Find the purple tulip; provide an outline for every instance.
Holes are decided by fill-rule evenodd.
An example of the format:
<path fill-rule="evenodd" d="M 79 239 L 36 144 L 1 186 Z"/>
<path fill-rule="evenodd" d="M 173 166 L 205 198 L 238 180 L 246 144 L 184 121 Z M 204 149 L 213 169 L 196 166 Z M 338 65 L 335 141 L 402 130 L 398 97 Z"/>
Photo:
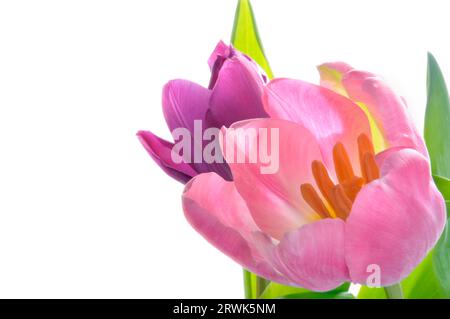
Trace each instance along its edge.
<path fill-rule="evenodd" d="M 218 128 L 224 126 L 228 127 L 234 122 L 246 119 L 268 117 L 263 107 L 261 97 L 266 78 L 256 63 L 247 56 L 238 51 L 231 46 L 227 46 L 221 40 L 216 47 L 208 61 L 211 71 L 211 77 L 208 89 L 190 81 L 178 79 L 169 81 L 164 87 L 162 100 L 164 116 L 175 140 L 177 138 L 173 131 L 178 128 L 186 128 L 191 134 L 193 148 L 201 148 L 205 145 L 194 140 L 195 133 L 194 122 L 201 121 L 201 136 L 206 129 L 213 127 Z M 149 131 L 139 131 L 137 135 L 146 150 L 161 168 L 170 176 L 181 182 L 186 183 L 193 177 L 201 173 L 215 172 L 227 180 L 232 180 L 231 172 L 227 163 L 207 163 L 203 161 L 187 161 L 177 162 L 173 160 L 171 154 L 174 143 L 162 139 Z"/>

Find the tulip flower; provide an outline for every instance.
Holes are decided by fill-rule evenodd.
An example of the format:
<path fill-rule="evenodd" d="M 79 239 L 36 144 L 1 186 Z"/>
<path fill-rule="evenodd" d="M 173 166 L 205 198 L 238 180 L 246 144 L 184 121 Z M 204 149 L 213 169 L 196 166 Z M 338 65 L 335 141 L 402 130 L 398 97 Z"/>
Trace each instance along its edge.
<path fill-rule="evenodd" d="M 224 137 L 221 147 L 233 175 L 233 181 L 228 181 L 214 173 L 199 174 L 187 184 L 183 196 L 183 206 L 186 217 L 193 227 L 212 244 L 247 269 L 267 279 L 316 291 L 327 291 L 349 281 L 366 285 L 374 267 L 379 270 L 379 285 L 384 286 L 394 285 L 407 276 L 421 261 L 435 244 L 443 230 L 445 221 L 445 204 L 431 177 L 429 159 L 423 142 L 407 113 L 405 102 L 376 75 L 356 70 L 343 63 L 330 63 L 319 66 L 321 86 L 290 79 L 274 79 L 263 89 L 263 105 L 270 118 L 240 121 L 222 130 Z M 225 144 L 231 142 L 237 153 L 246 154 L 246 143 L 258 148 L 259 138 L 240 139 L 232 138 L 237 129 L 262 129 L 279 129 L 279 170 L 273 174 L 260 174 L 261 162 L 237 162 L 225 152 Z"/>
<path fill-rule="evenodd" d="M 211 71 L 211 76 L 208 88 L 203 87 L 195 83 L 185 80 L 172 80 L 164 86 L 162 101 L 164 115 L 168 126 L 172 133 L 176 128 L 187 128 L 192 134 L 192 148 L 200 149 L 205 145 L 201 138 L 206 128 L 228 126 L 237 121 L 245 119 L 267 117 L 262 105 L 261 96 L 266 78 L 255 62 L 232 47 L 220 41 L 208 61 Z M 148 131 L 140 131 L 137 135 L 144 147 L 159 166 L 170 176 L 181 182 L 185 183 L 198 173 L 215 172 L 227 180 L 231 180 L 231 174 L 227 163 L 208 163 L 204 161 L 184 160 L 176 163 L 172 158 L 171 153 L 174 143 L 165 140 Z M 201 123 L 200 133 L 196 132 L 195 121 Z M 173 136 L 175 140 L 178 136 Z"/>

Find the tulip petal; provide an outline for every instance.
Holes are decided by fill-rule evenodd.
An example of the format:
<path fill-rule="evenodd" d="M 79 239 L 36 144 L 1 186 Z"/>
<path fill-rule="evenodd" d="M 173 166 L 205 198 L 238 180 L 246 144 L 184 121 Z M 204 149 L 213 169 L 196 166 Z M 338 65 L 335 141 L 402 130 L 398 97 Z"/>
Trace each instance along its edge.
<path fill-rule="evenodd" d="M 211 74 L 210 80 L 208 88 L 211 90 L 215 85 L 222 67 L 227 58 L 231 58 L 237 52 L 230 46 L 226 45 L 223 41 L 219 41 L 215 49 L 208 60 L 208 65 L 210 66 Z"/>
<path fill-rule="evenodd" d="M 404 101 L 391 90 L 381 78 L 370 73 L 361 71 L 354 70 L 347 73 L 343 79 L 343 83 L 351 99 L 365 105 L 373 116 L 378 125 L 382 130 L 384 136 L 389 147 L 394 147 L 398 146 L 405 147 L 410 147 L 415 149 L 427 157 L 427 151 L 424 143 L 413 123 L 407 111 Z"/>
<path fill-rule="evenodd" d="M 194 131 L 194 121 L 199 120 L 204 121 L 209 104 L 209 100 L 211 92 L 207 89 L 193 82 L 185 80 L 171 80 L 163 87 L 163 99 L 162 97 L 163 110 L 166 121 L 171 132 L 178 128 L 187 128 L 192 134 Z"/>
<path fill-rule="evenodd" d="M 208 64 L 210 68 L 211 72 L 213 72 L 214 67 L 217 61 L 221 59 L 227 58 L 229 56 L 231 52 L 231 48 L 222 41 L 219 41 L 215 48 L 213 52 L 210 56 L 208 60 Z"/>
<path fill-rule="evenodd" d="M 271 240 L 261 233 L 252 218 L 245 202 L 237 191 L 233 183 L 226 181 L 214 173 L 205 173 L 197 176 L 188 183 L 183 194 L 183 208 L 187 219 L 194 229 L 198 232 L 213 245 L 227 255 L 247 269 L 265 278 L 279 282 L 286 283 L 285 279 L 274 270 L 265 258 L 265 251 L 273 246 Z"/>
<path fill-rule="evenodd" d="M 342 78 L 344 74 L 352 69 L 352 67 L 345 63 L 341 62 L 337 62 L 333 63 L 326 63 L 319 66 L 318 67 L 321 79 L 321 86 L 325 87 L 338 93 L 344 96 L 348 97 L 345 89 L 342 84 Z"/>
<path fill-rule="evenodd" d="M 169 142 L 158 137 L 152 133 L 148 131 L 139 131 L 137 135 L 140 141 L 149 154 L 158 165 L 170 176 L 179 181 L 183 183 L 187 183 L 193 176 L 197 175 L 197 173 L 189 164 L 183 163 L 176 163 L 172 160 L 171 153 L 172 148 L 173 144 Z"/>
<path fill-rule="evenodd" d="M 393 153 L 388 157 L 384 159 L 381 169 L 381 178 L 370 183 L 361 190 L 355 201 L 350 215 L 346 223 L 346 234 L 345 249 L 346 259 L 352 281 L 366 285 L 372 266 L 376 265 L 380 268 L 382 286 L 395 284 L 407 276 L 420 262 L 434 245 L 442 232 L 445 221 L 445 205 L 442 197 L 432 181 L 429 164 L 425 157 L 413 149 L 404 149 Z"/>
<path fill-rule="evenodd" d="M 211 94 L 209 114 L 208 115 L 212 125 L 229 127 L 233 123 L 240 120 L 255 118 L 263 118 L 267 117 L 262 105 L 261 98 L 263 85 L 263 81 L 255 64 L 246 57 L 241 54 L 228 58 L 223 64 Z"/>
<path fill-rule="evenodd" d="M 318 67 L 321 74 L 321 84 L 325 86 L 333 89 L 337 88 L 336 91 L 345 95 L 357 103 L 367 112 L 369 119 L 373 119 L 372 127 L 377 151 L 391 147 L 409 147 L 415 149 L 427 157 L 427 151 L 423 140 L 414 125 L 407 111 L 404 100 L 393 92 L 391 88 L 378 76 L 371 73 L 354 69 L 347 65 L 343 68 L 344 63 L 327 63 Z M 328 75 L 331 73 L 335 74 L 334 80 Z M 380 132 L 380 139 L 378 136 L 378 129 Z"/>
<path fill-rule="evenodd" d="M 302 225 L 318 218 L 317 216 L 303 199 L 300 193 L 300 187 L 302 183 L 309 183 L 313 181 L 311 166 L 312 161 L 321 159 L 321 153 L 314 136 L 306 129 L 300 125 L 289 121 L 269 119 L 254 119 L 235 123 L 228 129 L 223 129 L 225 137 L 221 145 L 222 152 L 230 166 L 235 184 L 239 192 L 247 203 L 254 220 L 263 231 L 278 239 L 286 232 L 297 228 Z M 271 160 L 266 161 L 261 156 L 261 151 L 267 152 Z M 266 140 L 268 145 L 263 145 Z"/>
<path fill-rule="evenodd" d="M 363 133 L 371 137 L 370 128 L 368 120 L 364 113 L 358 106 L 348 99 L 328 89 L 312 84 L 297 80 L 285 79 L 277 79 L 271 81 L 265 89 L 263 98 L 264 106 L 268 114 L 273 118 L 278 118 L 292 121 L 301 124 L 314 134 L 320 146 L 325 163 L 328 168 L 333 168 L 332 153 L 334 145 L 338 142 L 342 142 L 348 151 L 350 158 L 357 163 L 358 159 L 358 152 L 357 139 L 359 135 Z M 357 164 L 356 168 L 360 169 Z"/>
<path fill-rule="evenodd" d="M 191 157 L 196 153 L 202 155 L 205 147 L 210 142 L 203 139 L 203 132 L 212 125 L 206 119 L 206 115 L 209 105 L 209 100 L 211 95 L 210 91 L 195 83 L 184 80 L 172 80 L 166 84 L 163 90 L 163 110 L 166 121 L 175 139 L 178 138 L 175 133 L 176 129 L 185 128 L 189 131 L 190 135 Z M 209 164 L 203 161 L 203 158 L 197 159 L 191 158 L 192 167 L 199 173 L 209 172 L 213 171 L 216 172 L 226 179 L 231 180 L 231 175 L 229 169 L 226 163 L 218 163 L 214 162 Z"/>
<path fill-rule="evenodd" d="M 343 220 L 339 219 L 324 219 L 304 226 L 285 235 L 277 247 L 274 255 L 276 259 L 277 269 L 298 286 L 315 291 L 327 291 L 335 288 L 344 282 L 349 280 L 348 270 L 345 262 L 344 249 L 344 237 L 345 224 Z"/>

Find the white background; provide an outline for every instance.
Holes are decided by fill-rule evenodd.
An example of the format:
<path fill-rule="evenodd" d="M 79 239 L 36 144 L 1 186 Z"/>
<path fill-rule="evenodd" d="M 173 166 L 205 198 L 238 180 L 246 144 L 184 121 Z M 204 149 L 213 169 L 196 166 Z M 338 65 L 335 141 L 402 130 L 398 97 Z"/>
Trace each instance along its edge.
<path fill-rule="evenodd" d="M 148 156 L 135 137 L 137 129 L 150 129 L 166 138 L 170 137 L 161 112 L 161 86 L 171 78 L 186 78 L 207 85 L 209 74 L 206 60 L 219 39 L 229 41 L 236 2 L 231 0 L 175 1 L 0 1 L 0 297 L 74 298 L 243 297 L 241 268 L 217 251 L 191 229 L 183 216 L 180 200 L 182 185 L 167 177 Z M 318 81 L 315 65 L 326 61 L 343 60 L 357 67 L 381 74 L 407 99 L 417 125 L 422 128 L 425 99 L 426 51 L 434 52 L 445 74 L 450 78 L 450 25 L 448 1 L 353 0 L 273 1 L 254 0 L 253 4 L 266 51 L 275 75 Z"/>

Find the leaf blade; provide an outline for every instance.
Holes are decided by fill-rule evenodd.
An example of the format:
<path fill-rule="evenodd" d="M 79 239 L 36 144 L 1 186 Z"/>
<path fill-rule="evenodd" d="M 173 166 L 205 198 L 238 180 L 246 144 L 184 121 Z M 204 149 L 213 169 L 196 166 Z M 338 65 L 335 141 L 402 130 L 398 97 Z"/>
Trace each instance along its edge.
<path fill-rule="evenodd" d="M 330 291 L 324 292 L 315 292 L 302 288 L 287 286 L 273 282 L 271 282 L 266 288 L 260 297 L 262 299 L 270 299 L 281 298 L 291 296 L 291 297 L 287 299 L 291 299 L 295 296 L 302 296 L 301 299 L 305 299 L 311 296 L 311 299 L 321 299 L 332 298 L 329 296 L 336 295 L 342 293 L 347 293 L 350 286 L 350 283 L 345 283 L 337 288 Z"/>
<path fill-rule="evenodd" d="M 425 118 L 424 135 L 431 161 L 431 165 L 433 174 L 450 179 L 450 141 L 448 137 L 450 136 L 450 101 L 445 81 L 441 70 L 436 60 L 432 54 L 428 52 L 427 83 L 427 104 Z"/>
<path fill-rule="evenodd" d="M 339 292 L 319 293 L 310 292 L 308 293 L 302 293 L 283 296 L 277 299 L 355 299 L 355 297 L 351 294 L 347 292 Z"/>
<path fill-rule="evenodd" d="M 273 78 L 273 74 L 265 54 L 259 34 L 251 3 L 250 0 L 239 0 L 236 11 L 231 39 L 231 42 L 235 48 L 249 56 L 258 63 L 261 68 L 265 71 L 269 79 Z"/>

